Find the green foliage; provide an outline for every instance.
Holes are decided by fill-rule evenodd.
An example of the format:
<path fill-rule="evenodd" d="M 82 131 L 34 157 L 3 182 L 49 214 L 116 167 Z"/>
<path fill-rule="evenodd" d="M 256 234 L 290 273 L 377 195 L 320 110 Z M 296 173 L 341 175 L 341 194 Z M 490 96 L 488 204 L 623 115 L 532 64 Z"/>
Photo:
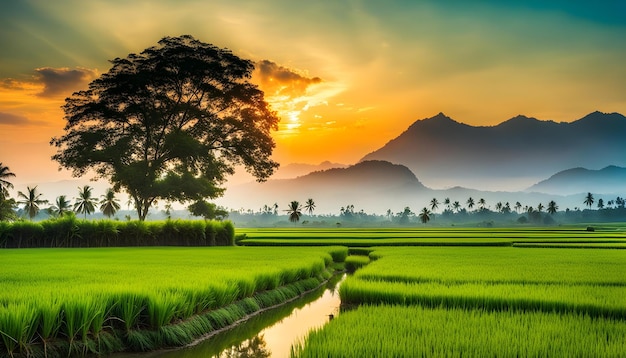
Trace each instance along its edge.
<path fill-rule="evenodd" d="M 0 248 L 68 247 L 105 247 L 128 246 L 230 246 L 234 245 L 234 226 L 230 221 L 180 220 L 173 220 L 150 222 L 134 221 L 124 222 L 108 220 L 77 220 L 74 215 L 65 215 L 57 219 L 34 222 L 19 221 L 10 223 L 6 222 L 0 222 Z"/>
<path fill-rule="evenodd" d="M 107 177 L 114 185 L 114 190 L 124 189 L 134 201 L 139 219 L 143 221 L 156 200 L 189 202 L 221 195 L 223 191 L 219 186 L 234 169 L 235 165 L 242 165 L 259 180 L 266 180 L 279 165 L 270 159 L 275 144 L 270 132 L 277 129 L 278 118 L 264 99 L 264 93 L 249 81 L 254 67 L 253 62 L 239 58 L 230 51 L 201 42 L 188 35 L 177 37 L 164 37 L 156 46 L 126 57 L 113 59 L 111 69 L 89 84 L 89 89 L 71 94 L 63 108 L 67 122 L 64 135 L 50 140 L 59 151 L 52 157 L 62 166 L 81 176 L 92 169 L 101 177 Z"/>

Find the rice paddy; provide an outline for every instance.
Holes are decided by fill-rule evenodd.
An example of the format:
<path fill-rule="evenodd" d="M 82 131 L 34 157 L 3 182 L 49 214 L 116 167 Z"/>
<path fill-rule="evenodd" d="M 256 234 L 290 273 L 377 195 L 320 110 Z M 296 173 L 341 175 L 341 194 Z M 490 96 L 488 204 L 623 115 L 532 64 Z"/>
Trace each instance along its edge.
<path fill-rule="evenodd" d="M 318 285 L 329 274 L 326 269 L 333 261 L 333 256 L 341 258 L 347 255 L 347 248 L 311 248 L 296 250 L 285 248 L 253 248 L 229 247 L 195 248 L 171 247 L 167 248 L 44 249 L 0 250 L 0 281 L 3 289 L 0 293 L 0 355 L 10 356 L 41 351 L 48 355 L 59 354 L 115 351 L 123 347 L 138 350 L 145 350 L 193 339 L 188 333 L 195 330 L 201 335 L 213 329 L 228 325 L 246 314 L 284 301 Z M 182 323 L 187 327 L 182 329 L 173 323 Z"/>
<path fill-rule="evenodd" d="M 341 303 L 348 309 L 323 328 L 314 331 L 292 347 L 292 357 L 433 356 L 621 356 L 626 349 L 626 251 L 617 249 L 621 244 L 600 242 L 607 238 L 592 231 L 587 240 L 580 239 L 587 233 L 569 239 L 564 232 L 542 234 L 538 231 L 516 236 L 507 247 L 472 246 L 452 247 L 428 247 L 418 244 L 413 247 L 371 247 L 369 255 L 371 262 L 346 280 L 340 288 Z M 474 242 L 474 235 L 468 235 L 468 242 Z M 484 229 L 485 237 L 494 232 Z"/>

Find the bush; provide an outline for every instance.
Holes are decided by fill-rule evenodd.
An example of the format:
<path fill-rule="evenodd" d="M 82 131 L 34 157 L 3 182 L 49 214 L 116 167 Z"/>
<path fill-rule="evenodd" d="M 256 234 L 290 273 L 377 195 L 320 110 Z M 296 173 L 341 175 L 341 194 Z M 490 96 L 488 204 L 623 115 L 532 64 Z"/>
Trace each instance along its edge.
<path fill-rule="evenodd" d="M 76 219 L 74 215 L 69 215 L 61 218 L 35 222 L 20 221 L 16 222 L 0 222 L 0 248 L 68 247 L 103 247 L 136 246 L 233 246 L 235 241 L 233 224 L 229 221 L 184 220 L 147 222 L 135 221 L 123 222 L 108 220 L 101 220 L 97 221 Z"/>

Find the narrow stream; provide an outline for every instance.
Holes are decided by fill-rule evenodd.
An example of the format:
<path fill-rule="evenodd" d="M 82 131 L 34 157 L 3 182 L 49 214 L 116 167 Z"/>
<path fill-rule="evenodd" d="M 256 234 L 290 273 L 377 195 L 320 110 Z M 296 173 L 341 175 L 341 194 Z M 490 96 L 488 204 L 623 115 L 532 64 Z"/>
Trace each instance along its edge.
<path fill-rule="evenodd" d="M 132 354 L 115 354 L 111 358 L 197 358 L 220 357 L 289 357 L 291 345 L 307 335 L 309 330 L 322 326 L 329 321 L 331 315 L 339 314 L 340 301 L 338 290 L 339 286 L 346 276 L 334 276 L 326 285 L 303 297 L 283 306 L 267 311 L 253 317 L 244 323 L 234 328 L 207 339 L 194 346 L 180 349 Z"/>

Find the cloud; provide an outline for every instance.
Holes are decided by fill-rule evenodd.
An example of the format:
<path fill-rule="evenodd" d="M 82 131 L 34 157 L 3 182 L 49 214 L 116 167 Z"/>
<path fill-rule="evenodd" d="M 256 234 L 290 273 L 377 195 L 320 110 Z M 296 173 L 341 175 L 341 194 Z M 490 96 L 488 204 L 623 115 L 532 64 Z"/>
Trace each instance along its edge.
<path fill-rule="evenodd" d="M 323 81 L 318 77 L 309 78 L 293 70 L 279 65 L 269 60 L 262 60 L 257 63 L 256 73 L 260 81 L 262 89 L 270 95 L 275 96 L 285 96 L 292 97 L 304 95 L 307 89 L 310 85 L 317 84 Z"/>
<path fill-rule="evenodd" d="M 72 92 L 93 79 L 97 76 L 97 72 L 93 70 L 82 68 L 71 69 L 67 68 L 61 68 L 43 67 L 35 69 L 37 81 L 42 83 L 44 87 L 42 92 L 37 95 L 43 97 L 52 97 L 60 95 L 68 95 Z"/>
<path fill-rule="evenodd" d="M 27 118 L 27 117 L 10 113 L 4 112 L 0 112 L 0 125 L 14 125 L 16 126 L 28 124 L 40 124 L 44 122 L 38 121 L 32 121 Z"/>

